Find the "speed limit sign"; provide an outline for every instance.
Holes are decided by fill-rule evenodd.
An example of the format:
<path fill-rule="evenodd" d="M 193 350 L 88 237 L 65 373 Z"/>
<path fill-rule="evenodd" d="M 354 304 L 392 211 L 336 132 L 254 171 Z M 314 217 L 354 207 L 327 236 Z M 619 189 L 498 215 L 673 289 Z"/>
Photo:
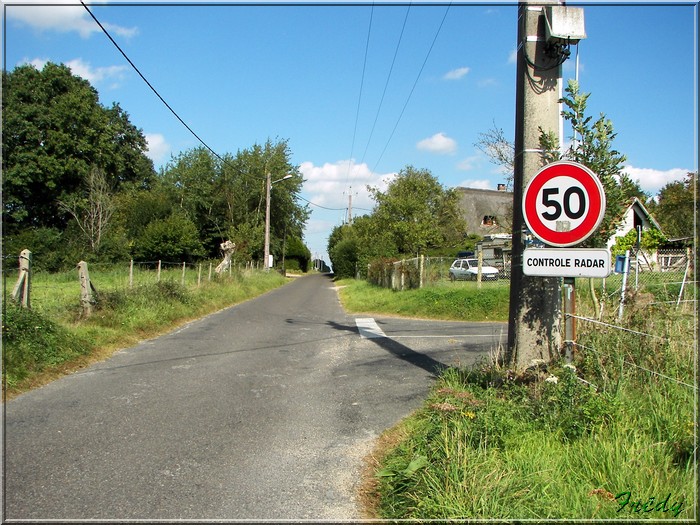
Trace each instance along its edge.
<path fill-rule="evenodd" d="M 596 231 L 602 221 L 605 212 L 606 202 L 603 186 L 597 176 L 588 167 L 569 161 L 558 161 L 545 166 L 534 176 L 525 188 L 522 203 L 524 219 L 532 234 L 545 243 L 557 247 L 566 247 L 579 244 Z"/>

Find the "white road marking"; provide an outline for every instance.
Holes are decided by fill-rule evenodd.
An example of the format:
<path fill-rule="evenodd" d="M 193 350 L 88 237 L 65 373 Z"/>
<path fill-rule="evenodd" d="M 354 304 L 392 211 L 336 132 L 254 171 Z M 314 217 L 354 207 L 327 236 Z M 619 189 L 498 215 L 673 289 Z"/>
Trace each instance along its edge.
<path fill-rule="evenodd" d="M 373 318 L 356 318 L 355 321 L 359 331 L 360 337 L 370 339 L 373 338 L 385 338 L 386 336 Z"/>

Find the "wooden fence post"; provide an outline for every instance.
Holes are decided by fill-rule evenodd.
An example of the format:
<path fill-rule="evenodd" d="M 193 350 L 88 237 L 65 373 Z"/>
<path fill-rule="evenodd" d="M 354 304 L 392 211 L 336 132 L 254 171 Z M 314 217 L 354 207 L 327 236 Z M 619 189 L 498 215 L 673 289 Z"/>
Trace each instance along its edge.
<path fill-rule="evenodd" d="M 201 262 L 200 262 L 198 266 L 198 272 L 197 287 L 200 288 L 201 284 L 202 265 Z"/>
<path fill-rule="evenodd" d="M 158 261 L 157 270 L 157 282 L 160 282 L 161 268 L 161 260 Z"/>
<path fill-rule="evenodd" d="M 95 303 L 93 293 L 94 288 L 90 280 L 87 264 L 85 261 L 80 261 L 77 266 L 81 288 L 81 305 L 83 309 L 83 314 L 87 316 L 91 315 L 93 306 Z"/>
<path fill-rule="evenodd" d="M 129 287 L 130 289 L 133 288 L 133 274 L 134 262 L 132 258 L 130 261 L 129 280 Z"/>
<path fill-rule="evenodd" d="M 208 281 L 211 281 L 212 275 L 212 262 L 209 263 Z"/>
<path fill-rule="evenodd" d="M 31 290 L 31 274 L 32 252 L 26 249 L 20 253 L 19 260 L 19 270 L 18 279 L 12 293 L 12 298 L 24 308 L 31 308 L 31 302 L 30 298 Z"/>
<path fill-rule="evenodd" d="M 181 281 L 183 288 L 185 285 L 186 267 L 186 263 L 184 262 L 183 261 L 182 268 L 182 276 Z"/>

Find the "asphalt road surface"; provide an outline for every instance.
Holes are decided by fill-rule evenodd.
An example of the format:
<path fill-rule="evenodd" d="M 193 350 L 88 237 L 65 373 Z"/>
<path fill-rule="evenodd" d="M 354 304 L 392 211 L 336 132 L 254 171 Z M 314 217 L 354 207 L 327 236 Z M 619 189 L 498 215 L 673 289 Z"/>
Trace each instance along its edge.
<path fill-rule="evenodd" d="M 4 520 L 89 519 L 204 519 L 333 520 L 361 518 L 355 496 L 363 459 L 380 433 L 420 406 L 439 368 L 456 364 L 467 365 L 505 341 L 505 324 L 421 321 L 345 314 L 333 284 L 327 276 L 311 274 L 263 296 L 196 321 L 169 334 L 116 353 L 112 358 L 9 401 L 4 406 Z"/>

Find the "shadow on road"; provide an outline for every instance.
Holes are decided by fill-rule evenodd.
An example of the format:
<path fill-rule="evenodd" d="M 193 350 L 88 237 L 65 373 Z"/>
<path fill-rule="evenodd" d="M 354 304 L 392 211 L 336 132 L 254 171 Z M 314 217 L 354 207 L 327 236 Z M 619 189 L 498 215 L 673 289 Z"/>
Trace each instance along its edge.
<path fill-rule="evenodd" d="M 427 355 L 418 352 L 388 337 L 377 337 L 370 340 L 386 351 L 402 360 L 425 370 L 435 376 L 436 376 L 442 371 L 450 367 L 442 362 L 438 361 Z M 327 324 L 334 329 L 341 331 L 346 331 L 358 333 L 357 327 L 345 325 L 328 320 Z"/>

